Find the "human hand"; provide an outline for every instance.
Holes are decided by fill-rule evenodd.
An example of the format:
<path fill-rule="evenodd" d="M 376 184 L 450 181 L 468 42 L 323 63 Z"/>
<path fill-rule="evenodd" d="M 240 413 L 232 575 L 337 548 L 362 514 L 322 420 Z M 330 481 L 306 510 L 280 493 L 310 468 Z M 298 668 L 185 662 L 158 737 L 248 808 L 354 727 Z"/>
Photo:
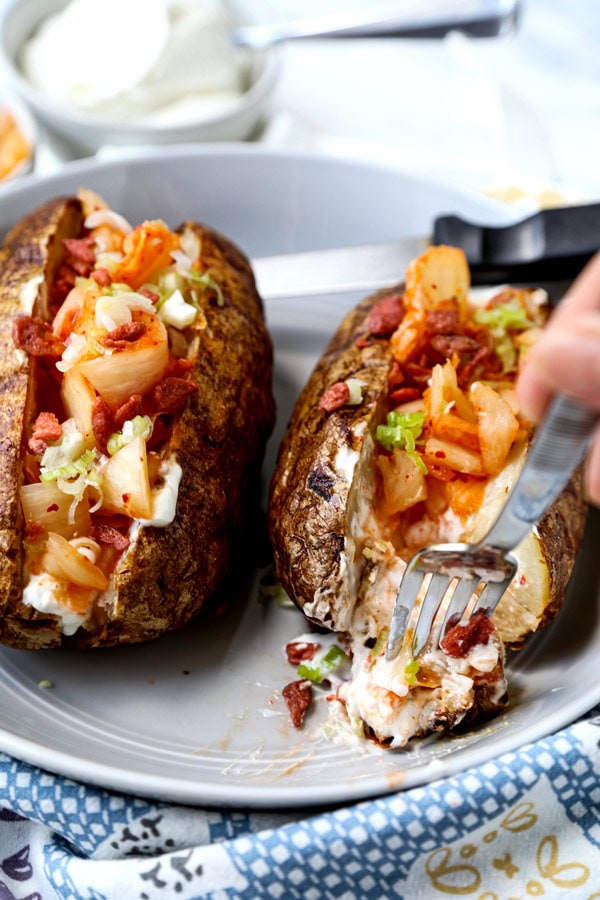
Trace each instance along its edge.
<path fill-rule="evenodd" d="M 559 392 L 600 412 L 600 252 L 588 264 L 554 312 L 542 336 L 531 349 L 516 385 L 517 393 L 524 416 L 534 422 L 540 421 L 553 394 Z M 600 423 L 595 430 L 585 464 L 585 482 L 588 499 L 600 507 Z"/>

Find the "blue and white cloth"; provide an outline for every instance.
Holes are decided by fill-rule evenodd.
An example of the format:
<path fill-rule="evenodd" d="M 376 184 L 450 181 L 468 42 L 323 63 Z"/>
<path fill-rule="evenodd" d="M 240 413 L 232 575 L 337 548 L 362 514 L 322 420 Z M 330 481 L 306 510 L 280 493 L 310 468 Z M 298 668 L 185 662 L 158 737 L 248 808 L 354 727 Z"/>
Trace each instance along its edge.
<path fill-rule="evenodd" d="M 454 896 L 483 900 L 600 900 L 600 706 L 558 733 L 462 773 L 421 787 L 326 812 L 269 813 L 187 808 L 115 794 L 70 781 L 0 755 L 0 900 L 154 900 L 158 898 L 267 900 L 357 900 L 390 898 L 436 900 Z"/>

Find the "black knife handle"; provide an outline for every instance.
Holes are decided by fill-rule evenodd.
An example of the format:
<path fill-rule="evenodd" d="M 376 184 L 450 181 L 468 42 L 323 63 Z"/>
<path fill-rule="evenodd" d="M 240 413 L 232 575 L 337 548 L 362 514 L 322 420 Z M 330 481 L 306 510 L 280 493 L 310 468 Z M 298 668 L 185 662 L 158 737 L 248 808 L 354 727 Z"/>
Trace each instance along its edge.
<path fill-rule="evenodd" d="M 600 202 L 583 205 L 545 209 L 509 226 L 486 226 L 467 221 L 455 215 L 447 215 L 437 218 L 434 224 L 433 243 L 459 246 L 465 250 L 474 283 L 496 283 L 504 281 L 523 282 L 574 278 L 594 253 L 600 249 Z"/>

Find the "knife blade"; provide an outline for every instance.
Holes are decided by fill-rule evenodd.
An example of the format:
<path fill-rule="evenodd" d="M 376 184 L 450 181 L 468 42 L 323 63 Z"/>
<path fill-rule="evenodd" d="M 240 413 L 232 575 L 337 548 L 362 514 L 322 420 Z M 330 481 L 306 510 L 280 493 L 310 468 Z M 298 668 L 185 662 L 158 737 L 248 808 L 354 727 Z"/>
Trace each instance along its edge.
<path fill-rule="evenodd" d="M 543 210 L 509 225 L 491 226 L 466 220 L 456 215 L 443 215 L 435 220 L 431 236 L 416 236 L 385 242 L 316 250 L 254 258 L 252 262 L 259 293 L 265 300 L 324 295 L 354 291 L 372 291 L 403 281 L 407 264 L 432 244 L 447 244 L 464 248 L 470 268 L 473 284 L 496 284 L 508 281 L 515 283 L 540 283 L 550 281 L 568 281 L 575 277 L 594 253 L 600 249 L 600 203 Z"/>

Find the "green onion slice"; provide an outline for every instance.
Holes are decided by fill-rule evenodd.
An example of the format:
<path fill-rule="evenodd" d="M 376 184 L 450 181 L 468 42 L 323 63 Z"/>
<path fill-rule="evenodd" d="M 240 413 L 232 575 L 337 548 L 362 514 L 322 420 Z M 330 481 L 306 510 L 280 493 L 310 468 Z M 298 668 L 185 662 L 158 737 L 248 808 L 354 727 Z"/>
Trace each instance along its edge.
<path fill-rule="evenodd" d="M 412 657 L 406 665 L 404 673 L 405 675 L 405 680 L 407 684 L 412 684 L 416 683 L 417 679 L 416 677 L 419 670 L 420 666 L 419 662 Z"/>
<path fill-rule="evenodd" d="M 423 473 L 427 474 L 427 469 L 421 457 L 416 451 L 416 444 L 422 433 L 426 413 L 419 411 L 402 413 L 392 411 L 387 414 L 386 424 L 377 426 L 375 438 L 387 450 L 401 449 L 406 451 Z"/>
<path fill-rule="evenodd" d="M 325 680 L 330 673 L 336 670 L 349 660 L 348 656 L 342 648 L 337 645 L 332 645 L 324 655 L 305 663 L 301 663 L 296 671 L 299 677 L 304 678 L 318 685 Z"/>
<path fill-rule="evenodd" d="M 124 423 L 122 431 L 113 433 L 110 437 L 107 443 L 108 454 L 112 456 L 124 446 L 130 443 L 137 437 L 141 437 L 146 441 L 150 438 L 153 428 L 153 422 L 148 416 L 142 415 L 138 415 Z"/>

